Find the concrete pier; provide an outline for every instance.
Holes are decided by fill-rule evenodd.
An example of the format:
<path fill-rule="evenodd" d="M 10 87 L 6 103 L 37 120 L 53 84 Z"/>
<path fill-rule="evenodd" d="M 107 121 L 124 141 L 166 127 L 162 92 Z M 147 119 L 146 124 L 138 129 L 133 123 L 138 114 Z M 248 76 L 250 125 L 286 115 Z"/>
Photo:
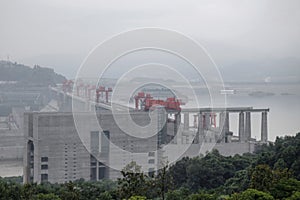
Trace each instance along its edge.
<path fill-rule="evenodd" d="M 246 117 L 245 132 L 246 139 L 248 142 L 251 138 L 251 112 L 247 111 L 246 113 Z"/>
<path fill-rule="evenodd" d="M 174 134 L 173 143 L 176 144 L 177 142 L 178 134 L 181 134 L 179 133 L 179 129 L 181 122 L 181 115 L 182 114 L 179 113 L 175 114 L 174 129 Z"/>
<path fill-rule="evenodd" d="M 197 118 L 198 118 L 198 131 L 196 133 L 195 140 L 194 138 L 194 143 L 198 144 L 201 140 L 202 141 L 203 136 L 204 138 L 204 132 L 203 115 L 204 117 L 203 113 L 200 112 Z"/>
<path fill-rule="evenodd" d="M 240 142 L 244 142 L 246 141 L 245 132 L 245 121 L 244 112 L 240 112 L 239 115 L 239 130 L 238 135 L 239 133 L 239 138 Z"/>
<path fill-rule="evenodd" d="M 261 127 L 261 142 L 266 143 L 268 142 L 268 134 L 267 119 L 267 112 L 265 111 L 266 112 L 262 112 Z"/>
<path fill-rule="evenodd" d="M 189 129 L 189 113 L 184 113 L 184 129 L 185 131 Z"/>
<path fill-rule="evenodd" d="M 197 128 L 198 126 L 198 122 L 199 114 L 194 114 L 194 123 L 193 121 L 194 125 L 193 123 L 194 128 Z"/>
<path fill-rule="evenodd" d="M 225 119 L 224 124 L 225 122 L 224 126 L 224 130 L 227 132 L 229 132 L 229 112 L 226 112 L 225 115 Z"/>
<path fill-rule="evenodd" d="M 166 143 L 167 138 L 166 125 L 165 120 L 167 119 L 167 115 L 164 111 L 164 108 L 162 106 L 158 106 L 156 107 L 157 111 L 157 128 L 158 142 L 158 146 L 160 149 L 162 145 Z"/>
<path fill-rule="evenodd" d="M 210 113 L 205 113 L 204 116 L 204 127 L 207 131 L 211 126 L 210 121 Z"/>
<path fill-rule="evenodd" d="M 230 129 L 229 128 L 229 112 L 225 111 L 220 113 L 219 125 L 221 129 L 221 135 L 219 137 L 219 141 L 224 142 L 225 142 L 226 134 L 227 133 L 228 133 Z"/>
<path fill-rule="evenodd" d="M 222 138 L 222 142 L 225 142 L 226 138 L 225 140 L 227 134 L 227 132 L 228 134 L 230 129 L 229 128 L 229 112 L 225 112 L 225 117 L 223 130 L 221 138 Z"/>

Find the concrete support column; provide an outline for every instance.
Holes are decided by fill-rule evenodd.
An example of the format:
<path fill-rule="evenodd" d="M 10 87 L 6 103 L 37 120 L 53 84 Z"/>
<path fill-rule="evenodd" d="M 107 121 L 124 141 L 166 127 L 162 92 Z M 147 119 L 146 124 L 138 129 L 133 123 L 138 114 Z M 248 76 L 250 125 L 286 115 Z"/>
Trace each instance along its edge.
<path fill-rule="evenodd" d="M 35 153 L 32 150 L 33 142 L 29 140 L 26 143 L 25 148 L 26 152 L 25 150 L 23 162 L 24 166 L 23 171 L 24 175 L 23 176 L 23 183 L 31 183 L 30 177 L 34 175 L 32 174 L 31 173 L 32 169 L 31 168 L 33 161 L 33 156 L 31 156 Z"/>
<path fill-rule="evenodd" d="M 221 132 L 218 140 L 222 142 L 225 142 L 226 134 L 227 133 L 229 132 L 229 112 L 223 112 L 221 113 L 220 114 L 220 119 L 219 126 L 221 130 Z"/>
<path fill-rule="evenodd" d="M 189 128 L 189 113 L 184 113 L 184 130 L 188 130 Z"/>
<path fill-rule="evenodd" d="M 229 112 L 226 112 L 225 117 L 225 121 L 224 124 L 225 122 L 224 127 L 226 132 L 229 132 Z"/>
<path fill-rule="evenodd" d="M 156 107 L 157 111 L 157 129 L 158 135 L 157 133 L 158 139 L 158 148 L 161 148 L 164 143 L 165 145 L 166 140 L 167 130 L 167 116 L 168 118 L 166 111 L 165 113 L 164 107 L 160 106 L 158 106 Z"/>
<path fill-rule="evenodd" d="M 221 137 L 221 141 L 223 142 L 227 142 L 225 141 L 226 139 L 227 133 L 229 133 L 229 112 L 226 112 L 225 115 L 224 126 L 223 131 Z"/>
<path fill-rule="evenodd" d="M 198 124 L 198 120 L 199 114 L 195 114 L 197 115 L 194 115 L 194 128 L 197 128 L 199 123 Z"/>
<path fill-rule="evenodd" d="M 219 124 L 220 132 L 218 136 L 219 138 L 223 137 L 221 136 L 224 135 L 224 131 L 225 119 L 225 112 L 221 112 L 219 115 Z"/>
<path fill-rule="evenodd" d="M 247 111 L 246 113 L 246 117 L 245 132 L 246 140 L 249 141 L 250 141 L 251 137 L 251 112 Z"/>
<path fill-rule="evenodd" d="M 220 112 L 219 127 L 223 130 L 227 132 L 229 131 L 229 112 L 222 112 L 221 114 Z"/>
<path fill-rule="evenodd" d="M 175 115 L 174 130 L 174 134 L 173 143 L 176 144 L 177 144 L 177 141 L 178 135 L 180 131 L 178 131 L 181 123 L 181 114 L 180 112 L 176 114 Z"/>
<path fill-rule="evenodd" d="M 210 113 L 205 113 L 204 116 L 205 117 L 204 120 L 205 118 L 204 123 L 204 127 L 206 130 L 210 128 L 211 127 L 210 118 Z"/>
<path fill-rule="evenodd" d="M 262 111 L 261 127 L 261 142 L 265 143 L 268 142 L 268 134 L 267 119 L 267 113 L 265 110 L 263 113 Z"/>
<path fill-rule="evenodd" d="M 240 112 L 239 115 L 239 130 L 238 135 L 239 133 L 239 138 L 240 142 L 245 142 L 246 139 L 245 134 L 245 123 L 244 112 Z"/>
<path fill-rule="evenodd" d="M 198 129 L 196 133 L 195 140 L 194 138 L 194 143 L 197 143 L 198 144 L 200 140 L 200 138 L 203 138 L 204 136 L 203 120 L 203 114 L 200 112 L 198 116 Z"/>
<path fill-rule="evenodd" d="M 96 180 L 99 181 L 99 160 L 98 162 L 97 158 L 95 158 L 96 160 Z"/>
<path fill-rule="evenodd" d="M 224 124 L 225 116 L 224 112 L 220 112 L 222 113 L 219 113 L 219 128 L 223 128 Z"/>

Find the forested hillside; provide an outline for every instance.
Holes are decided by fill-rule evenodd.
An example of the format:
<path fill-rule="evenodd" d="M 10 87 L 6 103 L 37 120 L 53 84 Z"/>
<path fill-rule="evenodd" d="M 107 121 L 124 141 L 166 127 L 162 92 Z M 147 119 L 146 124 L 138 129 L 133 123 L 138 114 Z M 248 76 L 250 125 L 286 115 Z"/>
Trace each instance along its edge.
<path fill-rule="evenodd" d="M 6 81 L 15 82 L 19 85 L 24 85 L 43 86 L 54 85 L 57 83 L 62 83 L 65 79 L 65 77 L 54 72 L 54 70 L 50 68 L 41 67 L 37 65 L 35 65 L 32 69 L 31 67 L 20 64 L 14 63 L 7 61 L 0 61 L 0 81 L 2 82 Z"/>

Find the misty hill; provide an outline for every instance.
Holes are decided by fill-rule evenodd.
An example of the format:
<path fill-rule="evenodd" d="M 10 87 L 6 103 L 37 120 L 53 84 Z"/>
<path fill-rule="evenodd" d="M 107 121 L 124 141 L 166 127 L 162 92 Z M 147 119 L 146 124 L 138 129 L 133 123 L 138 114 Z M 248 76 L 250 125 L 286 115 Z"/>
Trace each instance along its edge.
<path fill-rule="evenodd" d="M 14 63 L 7 61 L 0 61 L 0 82 L 13 82 L 19 85 L 20 84 L 24 85 L 37 86 L 45 86 L 54 85 L 58 83 L 62 83 L 62 82 L 67 79 L 63 76 L 54 72 L 54 70 L 50 68 L 42 67 L 36 65 L 32 68 L 28 66 L 22 64 Z"/>

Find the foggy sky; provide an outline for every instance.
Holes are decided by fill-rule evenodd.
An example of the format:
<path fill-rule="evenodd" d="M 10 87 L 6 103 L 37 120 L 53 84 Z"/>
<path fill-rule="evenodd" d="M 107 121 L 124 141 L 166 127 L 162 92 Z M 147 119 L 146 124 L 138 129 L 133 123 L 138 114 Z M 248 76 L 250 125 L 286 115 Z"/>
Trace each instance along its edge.
<path fill-rule="evenodd" d="M 192 37 L 204 46 L 219 66 L 223 67 L 238 62 L 258 62 L 266 60 L 278 60 L 293 57 L 299 59 L 300 45 L 300 1 L 296 0 L 237 0 L 221 1 L 209 0 L 181 1 L 177 0 L 167 1 L 143 1 L 139 0 L 115 1 L 91 1 L 53 0 L 49 1 L 31 0 L 26 1 L 8 0 L 0 0 L 0 60 L 5 59 L 9 56 L 10 60 L 30 65 L 36 64 L 53 67 L 56 71 L 72 77 L 83 60 L 92 49 L 98 44 L 109 37 L 120 32 L 140 27 L 158 27 L 172 29 Z"/>

